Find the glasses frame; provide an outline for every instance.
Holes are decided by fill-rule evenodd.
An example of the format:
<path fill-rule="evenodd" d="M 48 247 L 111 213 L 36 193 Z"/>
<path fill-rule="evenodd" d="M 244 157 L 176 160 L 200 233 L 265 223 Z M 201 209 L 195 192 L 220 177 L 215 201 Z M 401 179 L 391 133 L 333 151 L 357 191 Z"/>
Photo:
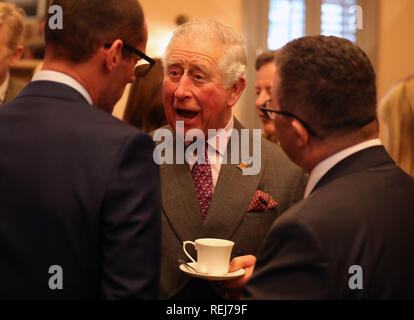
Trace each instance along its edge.
<path fill-rule="evenodd" d="M 260 108 L 261 112 L 262 110 L 264 115 L 268 120 L 272 120 L 276 119 L 269 114 L 273 113 L 293 118 L 300 122 L 304 128 L 308 131 L 310 135 L 315 137 L 317 136 L 307 123 L 297 116 L 293 114 L 288 112 L 275 110 L 267 107 L 271 104 L 271 100 L 267 100 Z"/>
<path fill-rule="evenodd" d="M 134 72 L 136 77 L 142 77 L 146 75 L 151 69 L 156 62 L 155 60 L 154 60 L 138 49 L 129 44 L 125 41 L 122 40 L 124 48 L 132 52 L 149 63 L 150 66 L 146 70 L 139 72 L 137 72 L 141 70 L 137 68 L 139 67 L 139 65 L 135 68 Z M 104 47 L 108 49 L 109 48 L 111 47 L 113 43 L 106 43 L 108 44 L 104 44 Z"/>

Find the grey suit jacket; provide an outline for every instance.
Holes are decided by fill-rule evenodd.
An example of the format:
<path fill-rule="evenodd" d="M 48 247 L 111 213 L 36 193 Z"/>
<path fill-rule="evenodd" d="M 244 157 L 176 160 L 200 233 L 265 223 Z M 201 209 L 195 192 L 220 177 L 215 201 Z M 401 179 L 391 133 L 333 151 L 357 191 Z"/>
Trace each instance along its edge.
<path fill-rule="evenodd" d="M 414 196 L 414 179 L 397 167 L 381 145 L 360 151 L 348 157 L 337 164 L 320 180 L 310 196 L 290 209 L 274 223 L 260 252 L 253 275 L 246 287 L 246 297 L 252 299 L 414 299 L 414 293 Z M 359 270 L 352 266 L 360 266 Z"/>
<path fill-rule="evenodd" d="M 279 215 L 303 197 L 307 177 L 300 168 L 293 164 L 278 146 L 262 138 L 261 155 L 261 169 L 258 175 L 243 175 L 237 164 L 222 164 L 220 172 L 206 219 L 202 220 L 191 175 L 188 164 L 164 164 L 160 166 L 161 174 L 163 215 L 162 220 L 162 257 L 160 281 L 160 294 L 161 299 L 175 298 L 180 299 L 200 299 L 217 297 L 211 291 L 207 281 L 198 279 L 192 278 L 180 271 L 177 259 L 189 260 L 182 251 L 182 241 L 206 237 L 229 239 L 236 242 L 232 252 L 232 257 L 249 254 L 256 255 L 270 226 Z M 257 189 L 270 194 L 278 204 L 277 208 L 264 211 L 247 212 L 248 207 Z M 238 130 L 243 128 L 235 118 L 234 128 Z M 226 154 L 231 154 L 231 142 L 229 141 Z M 194 250 L 192 255 L 196 257 Z"/>

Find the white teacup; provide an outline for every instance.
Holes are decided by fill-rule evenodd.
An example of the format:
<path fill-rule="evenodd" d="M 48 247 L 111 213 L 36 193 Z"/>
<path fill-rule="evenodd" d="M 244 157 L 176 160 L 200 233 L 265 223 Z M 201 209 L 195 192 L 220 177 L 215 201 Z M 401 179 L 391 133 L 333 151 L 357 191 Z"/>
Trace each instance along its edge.
<path fill-rule="evenodd" d="M 183 249 L 186 255 L 196 264 L 198 272 L 203 273 L 214 275 L 222 275 L 228 273 L 230 258 L 232 249 L 234 245 L 234 242 L 227 240 L 221 239 L 207 238 L 204 238 L 193 241 L 183 241 Z M 197 261 L 195 261 L 191 255 L 187 252 L 186 247 L 187 244 L 192 244 L 197 252 Z"/>

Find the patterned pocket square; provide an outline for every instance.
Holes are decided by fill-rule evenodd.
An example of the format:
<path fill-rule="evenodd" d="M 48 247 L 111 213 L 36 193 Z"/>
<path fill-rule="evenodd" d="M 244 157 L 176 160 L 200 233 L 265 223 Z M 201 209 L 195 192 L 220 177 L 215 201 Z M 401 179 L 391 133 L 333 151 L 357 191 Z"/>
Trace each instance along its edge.
<path fill-rule="evenodd" d="M 247 211 L 265 210 L 274 208 L 278 206 L 278 203 L 268 194 L 262 191 L 258 190 L 257 190 L 249 206 Z"/>

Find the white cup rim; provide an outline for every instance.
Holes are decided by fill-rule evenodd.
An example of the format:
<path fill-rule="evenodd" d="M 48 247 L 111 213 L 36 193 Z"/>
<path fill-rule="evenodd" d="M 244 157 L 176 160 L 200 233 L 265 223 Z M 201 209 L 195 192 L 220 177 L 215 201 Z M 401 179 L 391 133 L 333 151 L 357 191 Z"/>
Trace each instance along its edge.
<path fill-rule="evenodd" d="M 194 242 L 201 245 L 212 245 L 216 247 L 226 247 L 232 245 L 234 245 L 234 242 L 229 240 L 224 239 L 212 238 L 202 238 L 194 240 L 196 241 Z M 215 243 L 212 243 L 210 242 L 214 242 Z M 209 243 L 205 243 L 208 242 L 209 242 Z"/>

